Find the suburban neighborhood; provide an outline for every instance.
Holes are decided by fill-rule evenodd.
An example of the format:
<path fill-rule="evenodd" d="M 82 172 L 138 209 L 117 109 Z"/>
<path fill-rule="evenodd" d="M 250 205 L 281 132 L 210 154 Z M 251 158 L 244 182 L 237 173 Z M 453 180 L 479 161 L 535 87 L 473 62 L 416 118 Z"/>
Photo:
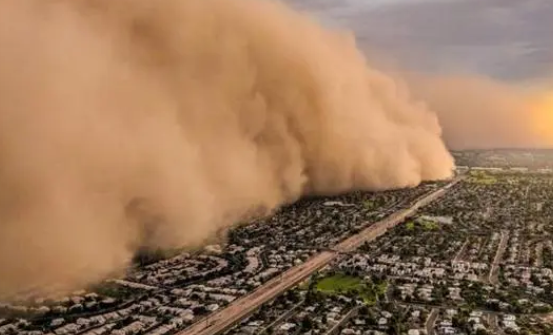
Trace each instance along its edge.
<path fill-rule="evenodd" d="M 371 229 L 372 225 L 409 208 L 425 197 L 448 185 L 447 181 L 422 184 L 416 188 L 377 192 L 357 192 L 335 197 L 308 198 L 280 209 L 271 216 L 235 226 L 221 242 L 196 250 L 176 250 L 166 254 L 141 257 L 127 274 L 81 291 L 59 293 L 53 287 L 51 295 L 38 295 L 32 290 L 0 299 L 0 335 L 24 334 L 29 335 L 166 335 L 178 334 L 192 326 L 204 323 L 208 330 L 212 316 L 273 282 L 286 279 L 288 271 L 299 268 L 324 251 L 334 254 L 328 263 L 226 329 L 224 334 L 342 334 L 346 335 L 383 334 L 548 334 L 553 331 L 553 245 L 552 241 L 553 175 L 541 169 L 479 168 L 459 168 L 459 179 L 440 197 L 383 230 L 381 234 L 353 249 L 341 248 L 340 243 Z"/>

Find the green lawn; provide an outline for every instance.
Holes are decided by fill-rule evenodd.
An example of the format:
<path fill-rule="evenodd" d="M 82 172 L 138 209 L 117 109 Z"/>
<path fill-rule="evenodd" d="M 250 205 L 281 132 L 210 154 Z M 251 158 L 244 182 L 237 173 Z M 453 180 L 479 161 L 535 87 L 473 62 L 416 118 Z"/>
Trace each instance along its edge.
<path fill-rule="evenodd" d="M 332 276 L 321 279 L 316 286 L 317 291 L 327 294 L 343 294 L 354 291 L 369 305 L 373 305 L 377 300 L 377 296 L 383 296 L 387 289 L 387 283 L 385 282 L 378 285 L 369 282 L 365 282 L 362 278 L 350 276 L 343 274 L 337 274 Z"/>
<path fill-rule="evenodd" d="M 414 230 L 416 226 L 423 227 L 421 228 L 428 231 L 440 229 L 437 223 L 432 221 L 419 219 L 416 223 L 412 221 L 407 222 L 406 225 L 406 229 L 410 231 Z"/>
<path fill-rule="evenodd" d="M 388 288 L 388 283 L 386 282 L 382 282 L 382 283 L 378 285 L 375 287 L 376 289 L 375 291 L 379 294 L 385 294 Z"/>
<path fill-rule="evenodd" d="M 497 179 L 493 176 L 485 173 L 473 172 L 468 180 L 469 182 L 477 184 L 486 185 L 492 185 L 498 183 Z"/>
<path fill-rule="evenodd" d="M 362 279 L 360 278 L 344 275 L 346 274 L 336 274 L 336 275 L 329 277 L 323 279 L 318 282 L 316 287 L 319 291 L 328 293 L 345 292 L 356 289 L 360 289 L 363 285 Z"/>
<path fill-rule="evenodd" d="M 426 230 L 435 230 L 439 228 L 438 224 L 436 222 L 428 221 L 424 221 L 423 224 L 423 228 Z"/>
<path fill-rule="evenodd" d="M 493 185 L 497 183 L 497 180 L 494 178 L 473 178 L 469 180 L 471 181 L 470 182 L 477 184 L 484 185 Z"/>
<path fill-rule="evenodd" d="M 363 206 L 368 210 L 371 210 L 375 208 L 375 204 L 374 202 L 370 200 L 367 200 L 363 202 Z"/>

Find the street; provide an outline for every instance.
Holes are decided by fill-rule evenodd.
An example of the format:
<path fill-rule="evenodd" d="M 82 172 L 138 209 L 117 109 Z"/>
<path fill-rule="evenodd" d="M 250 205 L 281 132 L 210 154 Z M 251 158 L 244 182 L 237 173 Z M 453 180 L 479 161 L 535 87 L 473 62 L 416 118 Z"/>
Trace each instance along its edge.
<path fill-rule="evenodd" d="M 264 303 L 273 299 L 286 290 L 294 286 L 318 270 L 331 262 L 342 252 L 352 251 L 367 241 L 371 241 L 382 235 L 389 229 L 402 222 L 408 217 L 414 215 L 418 209 L 434 201 L 446 193 L 448 189 L 462 180 L 463 176 L 458 176 L 445 186 L 429 194 L 422 197 L 409 208 L 401 210 L 382 220 L 371 225 L 359 233 L 343 241 L 332 249 L 336 251 L 324 251 L 314 256 L 302 264 L 292 268 L 261 286 L 249 294 L 237 300 L 224 309 L 212 314 L 179 333 L 177 335 L 213 335 L 221 333 L 254 311 Z"/>

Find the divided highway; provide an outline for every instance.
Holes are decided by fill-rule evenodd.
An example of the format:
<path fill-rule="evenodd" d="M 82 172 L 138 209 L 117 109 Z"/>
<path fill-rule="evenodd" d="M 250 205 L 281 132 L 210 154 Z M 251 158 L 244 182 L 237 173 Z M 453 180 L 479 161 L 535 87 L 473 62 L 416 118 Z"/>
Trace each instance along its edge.
<path fill-rule="evenodd" d="M 182 331 L 177 335 L 215 335 L 221 333 L 252 313 L 263 304 L 273 299 L 283 292 L 299 283 L 321 268 L 327 265 L 338 257 L 340 253 L 353 251 L 365 242 L 373 240 L 382 235 L 389 229 L 404 221 L 408 217 L 413 216 L 418 209 L 429 204 L 445 194 L 447 190 L 462 180 L 464 176 L 458 176 L 445 186 L 430 194 L 422 197 L 409 208 L 401 210 L 382 220 L 371 225 L 359 233 L 346 239 L 334 247 L 332 251 L 324 251 L 319 253 L 300 265 L 293 267 L 279 276 L 269 281 L 251 293 L 235 301 L 225 308 L 212 314 Z"/>

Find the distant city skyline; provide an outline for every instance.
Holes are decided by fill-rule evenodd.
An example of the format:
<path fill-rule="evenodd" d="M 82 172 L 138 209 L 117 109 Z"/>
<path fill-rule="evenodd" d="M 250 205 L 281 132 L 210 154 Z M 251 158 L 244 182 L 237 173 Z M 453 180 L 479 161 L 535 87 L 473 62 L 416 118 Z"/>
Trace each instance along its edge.
<path fill-rule="evenodd" d="M 347 29 L 354 32 L 361 49 L 389 57 L 403 69 L 410 71 L 425 72 L 460 72 L 477 73 L 508 81 L 531 81 L 550 76 L 553 72 L 553 1 L 549 0 L 350 0 L 286 0 L 296 8 L 311 13 L 328 25 Z"/>

